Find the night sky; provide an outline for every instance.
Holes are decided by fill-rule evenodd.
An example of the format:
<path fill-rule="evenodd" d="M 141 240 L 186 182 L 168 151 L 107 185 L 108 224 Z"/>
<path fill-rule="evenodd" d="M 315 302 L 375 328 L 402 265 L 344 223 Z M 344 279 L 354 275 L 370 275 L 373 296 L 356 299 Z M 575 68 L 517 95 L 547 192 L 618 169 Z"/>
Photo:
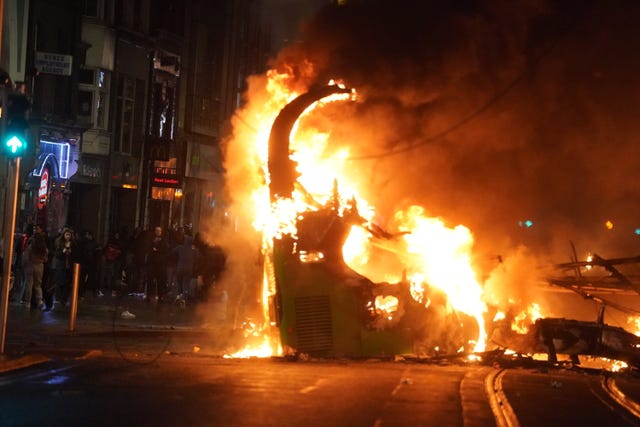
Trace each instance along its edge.
<path fill-rule="evenodd" d="M 343 6 L 327 5 L 302 24 L 299 39 L 281 51 L 271 64 L 273 68 L 293 67 L 302 85 L 326 84 L 330 78 L 339 79 L 359 93 L 358 103 L 338 106 L 329 123 L 333 146 L 351 145 L 354 166 L 371 192 L 363 196 L 379 209 L 382 226 L 397 209 L 413 204 L 423 205 L 431 216 L 442 217 L 451 227 L 461 223 L 473 230 L 478 250 L 490 257 L 496 254 L 507 255 L 523 243 L 535 253 L 555 257 L 557 262 L 568 261 L 571 240 L 582 254 L 592 250 L 605 257 L 636 255 L 640 237 L 633 234 L 639 225 L 638 134 L 640 55 L 640 3 L 632 1 L 464 1 L 422 2 L 378 0 L 349 2 Z M 532 228 L 519 227 L 519 221 L 533 220 Z M 612 219 L 615 229 L 607 231 L 604 222 Z M 308 60 L 314 68 L 300 66 Z"/>

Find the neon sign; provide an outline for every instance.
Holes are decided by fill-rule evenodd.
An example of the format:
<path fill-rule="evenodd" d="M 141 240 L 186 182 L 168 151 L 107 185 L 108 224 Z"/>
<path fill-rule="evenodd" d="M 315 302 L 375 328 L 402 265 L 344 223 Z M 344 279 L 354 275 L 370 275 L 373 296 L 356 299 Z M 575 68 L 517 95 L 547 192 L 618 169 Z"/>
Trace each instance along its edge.
<path fill-rule="evenodd" d="M 181 185 L 181 178 L 178 176 L 176 168 L 160 167 L 155 167 L 152 174 L 151 178 L 152 186 L 158 187 L 173 188 L 179 188 Z"/>
<path fill-rule="evenodd" d="M 40 168 L 35 170 L 33 174 L 35 176 L 41 176 L 46 164 L 49 159 L 54 159 L 58 170 L 58 174 L 59 178 L 68 179 L 71 150 L 71 147 L 69 143 L 63 143 L 40 140 L 41 152 L 40 157 L 43 157 L 43 161 L 40 164 Z"/>

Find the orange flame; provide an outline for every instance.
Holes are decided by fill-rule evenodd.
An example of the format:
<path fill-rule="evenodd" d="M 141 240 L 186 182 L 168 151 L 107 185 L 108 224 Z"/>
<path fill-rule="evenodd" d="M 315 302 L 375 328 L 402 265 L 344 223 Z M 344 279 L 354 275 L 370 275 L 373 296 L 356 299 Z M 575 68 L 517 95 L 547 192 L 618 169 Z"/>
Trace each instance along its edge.
<path fill-rule="evenodd" d="M 445 292 L 452 308 L 475 318 L 478 325 L 478 337 L 475 343 L 475 351 L 483 350 L 486 338 L 483 314 L 487 309 L 482 299 L 482 288 L 471 265 L 471 253 L 473 237 L 469 229 L 461 225 L 449 229 L 441 219 L 427 217 L 422 207 L 414 206 L 409 209 L 397 212 L 391 225 L 398 236 L 393 242 L 380 242 L 361 226 L 353 228 L 343 248 L 343 258 L 352 269 L 372 279 L 377 278 L 393 284 L 407 277 L 411 284 L 411 293 L 416 300 L 426 306 L 430 304 L 428 289 L 433 287 Z M 254 186 L 250 189 L 254 228 L 262 233 L 262 250 L 266 260 L 265 277 L 270 274 L 270 254 L 272 241 L 286 234 L 296 236 L 296 219 L 301 212 L 317 209 L 308 196 L 317 203 L 325 203 L 336 195 L 336 182 L 341 190 L 338 195 L 343 206 L 347 206 L 349 201 L 354 200 L 361 216 L 370 221 L 375 217 L 375 209 L 359 196 L 357 184 L 348 178 L 353 168 L 347 161 L 350 154 L 347 149 L 335 152 L 330 157 L 325 154 L 330 135 L 311 128 L 294 127 L 291 138 L 292 159 L 297 162 L 299 175 L 298 182 L 305 191 L 295 190 L 291 199 L 281 199 L 271 204 L 268 188 L 268 142 L 270 127 L 280 110 L 299 94 L 286 88 L 291 76 L 270 71 L 266 85 L 268 102 L 250 104 L 251 111 L 239 111 L 234 126 L 242 126 L 250 117 L 257 133 L 251 136 L 254 146 L 248 151 L 256 154 L 259 160 L 249 157 L 245 160 L 261 171 L 266 180 L 254 180 Z M 268 301 L 273 296 L 275 285 L 266 277 L 263 281 L 262 301 L 264 306 L 265 325 L 260 330 L 267 331 L 269 322 Z M 304 114 L 311 114 L 312 110 L 328 102 L 341 101 L 355 97 L 354 93 L 330 96 L 312 105 Z M 392 316 L 398 301 L 379 299 L 375 308 Z M 396 259 L 389 264 L 380 262 L 373 250 L 382 250 Z M 279 347 L 265 340 L 266 344 L 250 355 L 271 354 L 266 349 Z M 247 353 L 241 352 L 232 356 L 238 357 Z M 248 140 L 245 145 L 251 146 Z"/>
<path fill-rule="evenodd" d="M 543 317 L 541 311 L 539 304 L 535 303 L 531 303 L 526 309 L 514 316 L 513 321 L 511 325 L 511 329 L 519 333 L 524 334 L 528 332 L 530 326 L 538 319 Z"/>
<path fill-rule="evenodd" d="M 390 282 L 399 281 L 404 273 L 411 279 L 411 288 L 414 299 L 428 306 L 430 301 L 424 292 L 427 286 L 432 286 L 444 292 L 453 308 L 475 318 L 480 329 L 475 350 L 480 351 L 484 349 L 486 337 L 483 315 L 487 308 L 482 299 L 482 289 L 471 266 L 471 250 L 473 238 L 468 228 L 460 225 L 453 228 L 448 228 L 440 218 L 428 218 L 424 213 L 424 208 L 414 205 L 405 211 L 398 211 L 394 218 L 397 231 L 403 238 L 394 246 L 386 245 L 385 249 L 396 254 L 399 259 L 399 265 L 402 269 L 396 272 L 386 271 L 384 279 Z M 376 274 L 368 268 L 374 268 L 370 254 L 374 242 L 365 239 L 363 232 L 352 233 L 346 244 L 344 254 L 345 260 L 350 267 L 366 276 Z"/>
<path fill-rule="evenodd" d="M 640 316 L 629 316 L 627 319 L 627 323 L 632 333 L 637 336 L 640 336 Z"/>

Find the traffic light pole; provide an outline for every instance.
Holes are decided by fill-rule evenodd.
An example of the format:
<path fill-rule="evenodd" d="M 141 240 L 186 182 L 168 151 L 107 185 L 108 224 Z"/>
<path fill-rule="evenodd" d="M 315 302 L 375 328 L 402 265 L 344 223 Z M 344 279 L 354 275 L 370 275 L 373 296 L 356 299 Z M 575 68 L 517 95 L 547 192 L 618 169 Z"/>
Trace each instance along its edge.
<path fill-rule="evenodd" d="M 1 328 L 0 339 L 0 355 L 4 355 L 5 351 L 6 326 L 8 317 L 9 295 L 9 291 L 11 272 L 11 263 L 13 256 L 13 245 L 14 241 L 17 200 L 21 158 L 17 157 L 13 159 L 8 159 L 8 176 L 9 180 L 7 188 L 6 198 L 4 230 L 3 229 L 4 247 L 3 271 L 2 280 L 2 293 L 0 303 Z"/>

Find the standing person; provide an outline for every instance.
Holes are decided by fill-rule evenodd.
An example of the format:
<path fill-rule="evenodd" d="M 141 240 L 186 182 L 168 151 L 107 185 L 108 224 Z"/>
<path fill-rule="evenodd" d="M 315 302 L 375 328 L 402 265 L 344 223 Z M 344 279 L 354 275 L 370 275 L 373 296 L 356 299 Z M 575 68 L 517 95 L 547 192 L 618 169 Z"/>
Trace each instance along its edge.
<path fill-rule="evenodd" d="M 47 261 L 49 252 L 46 239 L 43 230 L 39 227 L 30 239 L 22 255 L 22 265 L 25 284 L 23 298 L 28 308 L 33 308 L 42 309 L 43 305 L 43 299 L 42 282 L 44 269 L 44 265 Z"/>
<path fill-rule="evenodd" d="M 104 256 L 104 261 L 102 275 L 102 285 L 97 294 L 99 297 L 104 295 L 103 291 L 110 292 L 112 296 L 117 296 L 117 286 L 115 286 L 115 281 L 121 279 L 122 267 L 123 245 L 122 241 L 120 237 L 120 232 L 114 232 L 104 248 L 103 252 Z"/>
<path fill-rule="evenodd" d="M 147 277 L 147 294 L 145 298 L 148 301 L 152 301 L 155 296 L 159 302 L 165 298 L 167 290 L 166 282 L 167 278 L 167 259 L 169 251 L 169 246 L 166 240 L 163 236 L 163 228 L 157 225 L 154 229 L 154 235 L 151 241 L 146 255 Z"/>
<path fill-rule="evenodd" d="M 48 257 L 44 264 L 44 268 L 42 281 L 42 285 L 44 305 L 44 310 L 48 311 L 53 308 L 53 304 L 55 285 L 53 270 L 54 249 L 55 239 L 43 229 L 43 233 L 48 249 Z"/>
<path fill-rule="evenodd" d="M 177 272 L 177 253 L 175 250 L 182 244 L 184 235 L 181 228 L 175 228 L 175 227 L 167 232 L 165 238 L 167 242 L 169 250 L 166 267 L 167 269 L 167 289 L 172 290 L 179 287 L 176 274 Z"/>
<path fill-rule="evenodd" d="M 199 251 L 199 261 L 196 267 L 196 273 L 202 280 L 201 286 L 198 290 L 200 299 L 206 300 L 209 296 L 211 290 L 220 279 L 226 267 L 226 255 L 223 249 L 218 245 L 214 244 L 210 244 L 204 241 L 201 234 L 197 232 L 194 242 Z"/>
<path fill-rule="evenodd" d="M 102 249 L 94 237 L 91 231 L 86 230 L 80 240 L 79 245 L 81 252 L 80 265 L 81 263 L 81 274 L 79 296 L 83 297 L 88 288 L 90 290 L 97 294 L 99 287 L 98 279 L 99 280 L 98 270 L 100 257 L 102 252 Z"/>
<path fill-rule="evenodd" d="M 176 268 L 176 280 L 179 294 L 176 299 L 185 301 L 190 299 L 194 296 L 192 287 L 191 286 L 192 280 L 196 277 L 195 272 L 196 263 L 198 262 L 199 252 L 195 245 L 193 238 L 189 235 L 185 233 L 182 244 L 173 249 L 177 259 Z"/>
<path fill-rule="evenodd" d="M 130 251 L 132 255 L 131 272 L 130 277 L 128 278 L 132 291 L 137 294 L 145 293 L 145 263 L 146 253 L 149 242 L 149 230 L 145 229 L 146 230 L 136 230 L 135 234 L 130 247 Z"/>
<path fill-rule="evenodd" d="M 73 274 L 73 264 L 79 255 L 77 246 L 73 232 L 70 228 L 64 228 L 61 234 L 59 235 L 54 244 L 53 264 L 52 266 L 54 278 L 56 302 L 66 308 L 71 289 Z"/>

